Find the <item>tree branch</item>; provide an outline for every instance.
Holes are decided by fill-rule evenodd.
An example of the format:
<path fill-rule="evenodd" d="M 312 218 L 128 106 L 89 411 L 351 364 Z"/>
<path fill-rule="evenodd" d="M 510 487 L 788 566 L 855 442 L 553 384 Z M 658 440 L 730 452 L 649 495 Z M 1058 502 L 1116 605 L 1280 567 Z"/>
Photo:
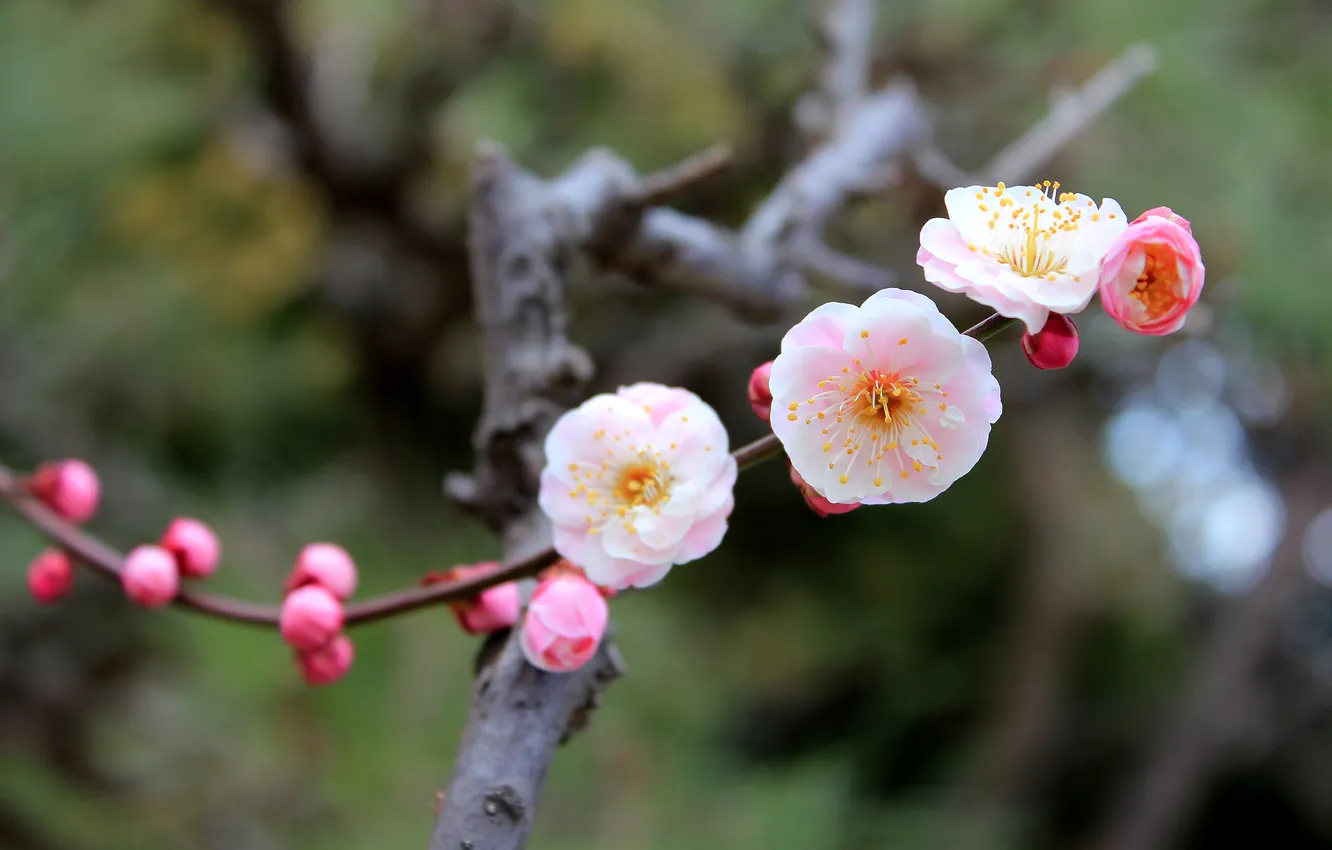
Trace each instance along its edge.
<path fill-rule="evenodd" d="M 913 152 L 914 164 L 920 173 L 942 188 L 980 184 L 989 185 L 1001 180 L 1018 184 L 1026 180 L 1144 78 L 1156 70 L 1156 54 L 1150 46 L 1140 43 L 1131 45 L 1076 90 L 1058 97 L 1049 112 L 1022 136 L 1008 145 L 977 173 L 971 174 L 958 166 L 934 144 L 923 146 Z"/>

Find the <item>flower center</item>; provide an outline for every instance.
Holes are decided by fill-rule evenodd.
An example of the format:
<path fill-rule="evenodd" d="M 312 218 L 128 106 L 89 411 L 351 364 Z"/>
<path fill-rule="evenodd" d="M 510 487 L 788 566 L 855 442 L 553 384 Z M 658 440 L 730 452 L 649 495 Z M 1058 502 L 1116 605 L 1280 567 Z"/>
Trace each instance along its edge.
<path fill-rule="evenodd" d="M 902 378 L 896 375 L 885 375 L 876 369 L 861 373 L 841 411 L 842 415 L 861 416 L 877 419 L 881 417 L 884 424 L 890 432 L 897 432 L 911 424 L 911 414 L 914 407 L 920 403 L 922 396 L 912 388 L 919 382 L 910 377 Z"/>
<path fill-rule="evenodd" d="M 1128 295 L 1140 303 L 1149 318 L 1157 318 L 1167 313 L 1175 305 L 1179 298 L 1178 291 L 1181 282 L 1177 264 L 1160 245 L 1147 245 L 1143 271 L 1138 277 L 1135 285 Z"/>
<path fill-rule="evenodd" d="M 627 465 L 621 469 L 618 483 L 612 490 L 612 497 L 624 506 L 630 508 L 645 506 L 652 508 L 669 499 L 666 486 L 669 482 L 663 467 L 656 460 L 644 460 Z"/>
<path fill-rule="evenodd" d="M 1038 277 L 1054 280 L 1065 273 L 1068 264 L 1067 245 L 1060 245 L 1055 237 L 1076 232 L 1084 210 L 1075 208 L 1076 194 L 1059 192 L 1059 182 L 1045 181 L 1030 188 L 1008 190 L 1002 182 L 997 185 L 992 198 L 987 198 L 989 187 L 977 194 L 980 211 L 990 212 L 992 204 L 999 208 L 991 213 L 988 228 L 998 234 L 1006 232 L 1007 239 L 1000 249 L 981 248 L 982 252 L 1023 277 Z M 1024 191 L 1026 195 L 1020 199 L 1015 196 Z M 1092 214 L 1093 221 L 1099 216 Z"/>

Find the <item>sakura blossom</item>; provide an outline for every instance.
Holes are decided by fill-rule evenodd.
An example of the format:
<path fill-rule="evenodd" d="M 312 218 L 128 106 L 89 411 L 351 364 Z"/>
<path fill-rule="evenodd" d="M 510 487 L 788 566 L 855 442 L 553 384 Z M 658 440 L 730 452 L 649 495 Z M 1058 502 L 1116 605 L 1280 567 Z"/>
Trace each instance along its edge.
<path fill-rule="evenodd" d="M 961 293 L 1007 317 L 1021 319 L 1029 333 L 1038 334 L 1050 313 L 1071 314 L 1084 310 L 1097 290 L 1101 265 L 1113 241 L 1127 228 L 1127 220 L 1117 200 L 1103 199 L 1100 205 L 1085 195 L 1059 191 L 1060 184 L 1046 181 L 1033 186 L 972 186 L 952 189 L 944 196 L 949 218 L 935 218 L 926 223 L 920 234 L 921 245 L 917 258 L 927 280 L 950 292 Z"/>
<path fill-rule="evenodd" d="M 992 374 L 989 354 L 981 343 L 958 332 L 926 296 L 905 290 L 885 289 L 858 306 L 835 302 L 820 306 L 786 334 L 771 372 L 772 424 L 795 472 L 818 494 L 834 504 L 877 504 L 929 501 L 974 467 L 987 445 L 991 425 L 1001 416 L 1000 388 Z"/>
<path fill-rule="evenodd" d="M 593 656 L 606 630 L 608 619 L 608 604 L 598 588 L 580 575 L 562 572 L 544 580 L 534 592 L 520 631 L 520 643 L 525 656 L 532 665 L 549 672 L 569 672 L 586 664 Z"/>
<path fill-rule="evenodd" d="M 559 554 L 584 571 L 591 582 L 613 588 L 644 587 L 660 581 L 673 566 L 703 557 L 721 543 L 734 502 L 732 493 L 737 474 L 736 461 L 730 456 L 727 433 L 713 409 L 690 391 L 651 383 L 639 383 L 610 394 L 597 395 L 560 417 L 545 442 L 547 464 L 541 475 L 539 504 L 554 526 L 554 547 Z"/>
<path fill-rule="evenodd" d="M 1198 244 L 1192 235 L 1189 222 L 1166 207 L 1158 207 L 1143 213 L 1122 232 L 1109 250 L 1099 281 L 1102 304 L 1110 316 L 1124 328 L 1141 334 L 1162 335 L 1172 333 L 1183 326 L 1188 311 L 1197 303 L 1204 285 L 1205 271 Z"/>

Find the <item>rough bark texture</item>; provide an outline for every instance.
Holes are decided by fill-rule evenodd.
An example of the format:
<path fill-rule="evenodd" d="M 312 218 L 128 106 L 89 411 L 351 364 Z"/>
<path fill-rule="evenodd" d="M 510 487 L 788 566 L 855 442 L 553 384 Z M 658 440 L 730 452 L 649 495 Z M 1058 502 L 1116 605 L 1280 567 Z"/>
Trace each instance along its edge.
<path fill-rule="evenodd" d="M 521 171 L 502 151 L 489 146 L 480 151 L 474 177 L 470 243 L 476 314 L 481 327 L 486 405 L 475 435 L 476 467 L 471 476 L 454 476 L 448 484 L 451 494 L 503 535 L 506 559 L 517 559 L 546 546 L 550 535 L 535 504 L 545 434 L 569 402 L 581 395 L 592 372 L 590 360 L 565 337 L 565 285 L 572 258 L 562 217 L 565 213 L 545 183 Z M 499 652 L 482 663 L 475 682 L 469 719 L 432 835 L 431 850 L 503 850 L 522 847 L 532 826 L 543 778 L 555 750 L 579 712 L 621 670 L 609 637 L 594 660 L 573 674 L 548 674 L 526 663 L 514 632 L 505 637 Z"/>

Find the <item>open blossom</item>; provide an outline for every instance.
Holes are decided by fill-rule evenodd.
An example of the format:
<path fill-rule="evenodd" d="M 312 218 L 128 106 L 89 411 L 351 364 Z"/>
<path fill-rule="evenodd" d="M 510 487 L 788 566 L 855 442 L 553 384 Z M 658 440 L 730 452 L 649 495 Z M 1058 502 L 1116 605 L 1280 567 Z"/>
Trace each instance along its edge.
<path fill-rule="evenodd" d="M 1050 313 L 1073 314 L 1084 309 L 1096 291 L 1103 257 L 1128 223 L 1118 202 L 1105 198 L 1099 207 L 1091 198 L 1080 194 L 1058 192 L 1059 183 L 1031 186 L 974 186 L 952 189 L 944 196 L 949 218 L 929 220 L 921 231 L 921 246 L 917 258 L 927 280 L 951 292 L 961 293 L 1005 316 L 1022 320 L 1031 334 L 1039 333 Z"/>
<path fill-rule="evenodd" d="M 540 506 L 554 525 L 554 545 L 559 554 L 583 570 L 592 582 L 614 588 L 643 587 L 656 583 L 675 565 L 698 559 L 720 545 L 732 507 L 737 464 L 730 455 L 726 431 L 712 408 L 688 390 L 641 382 L 591 399 L 560 417 L 545 442 L 547 465 L 541 474 Z"/>
<path fill-rule="evenodd" d="M 592 658 L 606 630 L 608 621 L 608 607 L 605 599 L 597 587 L 581 576 L 563 572 L 543 581 L 534 593 L 520 630 L 520 644 L 529 663 L 548 672 L 569 672 L 582 666 Z"/>
<path fill-rule="evenodd" d="M 1121 326 L 1138 333 L 1156 335 L 1170 334 L 1183 326 L 1187 312 L 1198 302 L 1204 284 L 1205 270 L 1198 245 L 1192 236 L 1189 222 L 1164 206 L 1148 211 L 1133 221 L 1111 247 L 1106 257 L 1099 282 L 1102 304 L 1110 316 Z"/>
<path fill-rule="evenodd" d="M 990 429 L 1001 413 L 1000 392 L 984 345 L 959 333 L 928 298 L 915 292 L 886 288 L 857 307 L 836 302 L 820 306 L 786 334 L 772 371 L 772 425 L 796 473 L 831 504 L 919 502 L 934 498 L 974 466 L 987 445 Z"/>

